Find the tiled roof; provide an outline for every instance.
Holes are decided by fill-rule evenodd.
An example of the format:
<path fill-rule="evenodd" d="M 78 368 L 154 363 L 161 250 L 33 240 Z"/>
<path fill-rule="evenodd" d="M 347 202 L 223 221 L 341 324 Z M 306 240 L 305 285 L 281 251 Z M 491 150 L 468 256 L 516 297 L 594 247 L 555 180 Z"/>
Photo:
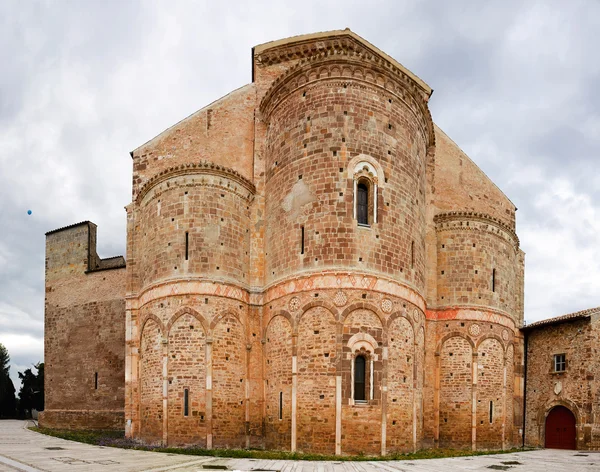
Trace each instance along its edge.
<path fill-rule="evenodd" d="M 535 322 L 525 326 L 523 329 L 528 330 L 534 328 L 550 325 L 553 325 L 575 320 L 590 318 L 594 314 L 600 313 L 600 307 L 597 307 L 584 310 L 569 314 L 564 315 Z"/>
<path fill-rule="evenodd" d="M 66 226 L 56 229 L 49 231 L 45 233 L 46 236 L 57 232 L 75 227 L 86 224 L 88 224 L 91 222 L 87 220 L 85 221 L 84 221 Z"/>

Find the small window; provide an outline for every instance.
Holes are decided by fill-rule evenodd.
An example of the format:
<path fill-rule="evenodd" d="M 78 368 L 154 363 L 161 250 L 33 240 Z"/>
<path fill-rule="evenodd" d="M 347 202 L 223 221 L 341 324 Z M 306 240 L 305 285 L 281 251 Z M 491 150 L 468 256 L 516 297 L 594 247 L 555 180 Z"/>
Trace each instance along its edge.
<path fill-rule="evenodd" d="M 368 219 L 369 195 L 368 197 L 369 191 L 367 186 L 363 183 L 359 183 L 357 186 L 357 218 L 358 224 L 363 225 L 369 225 Z"/>
<path fill-rule="evenodd" d="M 354 381 L 354 400 L 357 401 L 362 402 L 366 401 L 365 390 L 365 372 L 366 362 L 364 356 L 358 356 L 355 358 Z"/>
<path fill-rule="evenodd" d="M 558 354 L 554 355 L 554 371 L 557 372 L 564 372 L 566 369 L 566 355 L 564 354 Z"/>
<path fill-rule="evenodd" d="M 95 372 L 94 379 L 94 383 L 95 387 L 93 388 L 98 389 L 98 372 Z"/>
<path fill-rule="evenodd" d="M 184 412 L 183 413 L 185 417 L 189 416 L 189 389 L 185 388 L 187 389 L 184 389 L 184 399 L 183 404 L 184 402 L 183 408 Z"/>
<path fill-rule="evenodd" d="M 187 232 L 185 232 L 185 260 L 189 260 L 189 233 Z"/>
<path fill-rule="evenodd" d="M 494 268 L 492 272 L 492 292 L 495 292 L 496 284 L 496 269 Z"/>
<path fill-rule="evenodd" d="M 279 395 L 279 420 L 282 420 L 283 418 L 283 392 L 280 392 Z"/>

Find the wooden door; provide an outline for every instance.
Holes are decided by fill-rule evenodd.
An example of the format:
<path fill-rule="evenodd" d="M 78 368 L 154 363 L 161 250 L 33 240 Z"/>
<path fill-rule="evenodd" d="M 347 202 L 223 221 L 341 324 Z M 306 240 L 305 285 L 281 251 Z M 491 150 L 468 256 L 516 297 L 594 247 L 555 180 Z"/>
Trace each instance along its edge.
<path fill-rule="evenodd" d="M 563 406 L 556 406 L 551 410 L 546 419 L 545 432 L 545 447 L 559 449 L 576 449 L 576 421 L 572 412 L 567 408 Z"/>

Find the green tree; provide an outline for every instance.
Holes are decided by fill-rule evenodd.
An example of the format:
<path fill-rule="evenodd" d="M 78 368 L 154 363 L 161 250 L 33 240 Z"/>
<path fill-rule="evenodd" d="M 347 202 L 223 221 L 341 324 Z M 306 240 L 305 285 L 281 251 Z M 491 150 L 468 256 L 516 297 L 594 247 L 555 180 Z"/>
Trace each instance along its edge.
<path fill-rule="evenodd" d="M 33 373 L 32 369 L 27 369 L 23 372 L 19 372 L 18 374 L 21 381 L 21 388 L 19 392 L 19 411 L 21 415 L 29 416 L 33 408 L 41 412 L 44 408 L 44 363 L 39 363 L 34 365 L 34 367 L 37 371 L 37 373 Z"/>
<path fill-rule="evenodd" d="M 11 418 L 15 416 L 16 412 L 16 402 L 14 385 L 9 375 L 10 365 L 10 357 L 7 350 L 4 345 L 0 344 L 0 418 Z"/>

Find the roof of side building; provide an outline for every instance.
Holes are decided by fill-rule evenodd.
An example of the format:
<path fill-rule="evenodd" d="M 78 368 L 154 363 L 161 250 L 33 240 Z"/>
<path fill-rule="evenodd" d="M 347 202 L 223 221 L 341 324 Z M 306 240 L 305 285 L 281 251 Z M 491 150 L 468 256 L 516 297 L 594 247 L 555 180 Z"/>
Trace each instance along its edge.
<path fill-rule="evenodd" d="M 591 318 L 591 316 L 596 314 L 600 314 L 600 307 L 596 307 L 556 317 L 538 321 L 528 325 L 522 328 L 524 330 L 530 330 L 535 328 L 559 324 L 567 322 L 572 321 Z"/>

